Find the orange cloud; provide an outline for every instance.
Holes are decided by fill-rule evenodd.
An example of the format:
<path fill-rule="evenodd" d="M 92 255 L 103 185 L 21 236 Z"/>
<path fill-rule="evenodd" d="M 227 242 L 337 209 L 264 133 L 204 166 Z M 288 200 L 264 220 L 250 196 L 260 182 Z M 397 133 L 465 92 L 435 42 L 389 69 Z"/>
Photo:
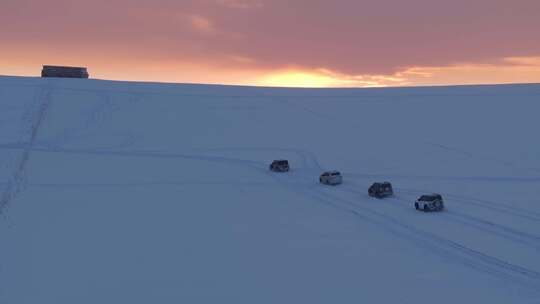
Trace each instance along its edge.
<path fill-rule="evenodd" d="M 30 44 L 20 50 L 6 45 L 0 52 L 0 75 L 14 75 L 39 76 L 41 64 L 62 64 L 88 67 L 92 78 L 122 80 L 242 85 L 296 87 L 371 87 L 394 86 L 443 85 L 515 83 L 540 83 L 540 57 L 511 57 L 497 60 L 490 64 L 482 63 L 472 63 L 443 66 L 417 66 L 401 68 L 398 72 L 389 74 L 351 74 L 341 73 L 329 68 L 320 68 L 312 69 L 298 65 L 275 69 L 271 66 L 260 65 L 259 59 L 250 57 L 237 53 L 216 53 L 211 61 L 204 58 L 181 57 L 172 60 L 155 56 L 145 56 L 143 52 L 137 56 L 122 56 L 122 50 L 111 49 L 107 54 L 98 54 L 88 49 L 77 49 L 73 51 L 58 50 L 54 48 L 42 48 L 38 51 Z"/>
<path fill-rule="evenodd" d="M 217 31 L 216 30 L 212 22 L 207 18 L 197 15 L 189 15 L 188 18 L 190 24 L 193 29 L 199 32 L 206 33 L 214 33 Z"/>
<path fill-rule="evenodd" d="M 536 83 L 540 82 L 540 57 L 511 57 L 503 59 L 496 64 L 459 64 L 450 66 L 432 67 L 410 67 L 390 75 L 350 75 L 334 72 L 327 69 L 320 69 L 310 70 L 295 68 L 268 72 L 257 80 L 253 85 L 272 86 L 301 87 L 373 87 L 396 86 L 443 85 L 479 84 Z"/>
<path fill-rule="evenodd" d="M 458 64 L 449 66 L 437 67 L 412 67 L 395 74 L 407 80 L 406 85 L 444 85 L 467 84 L 494 84 L 517 83 L 540 83 L 540 57 L 511 57 L 502 59 L 499 63 L 487 64 L 476 64 L 472 63 L 466 64 Z"/>

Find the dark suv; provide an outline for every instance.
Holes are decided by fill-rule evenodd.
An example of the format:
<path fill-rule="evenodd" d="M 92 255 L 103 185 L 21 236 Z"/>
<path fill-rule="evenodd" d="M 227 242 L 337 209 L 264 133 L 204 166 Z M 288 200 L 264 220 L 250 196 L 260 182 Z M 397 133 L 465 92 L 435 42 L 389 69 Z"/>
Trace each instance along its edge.
<path fill-rule="evenodd" d="M 432 193 L 434 194 L 429 194 L 420 196 L 415 202 L 414 207 L 415 205 L 415 209 L 427 212 L 430 211 L 440 211 L 444 210 L 444 204 L 443 199 L 441 195 L 436 193 Z"/>
<path fill-rule="evenodd" d="M 278 172 L 288 172 L 290 168 L 289 167 L 289 162 L 286 160 L 275 160 L 270 164 L 269 168 L 271 171 Z"/>
<path fill-rule="evenodd" d="M 393 194 L 393 190 L 392 186 L 390 182 L 377 182 L 375 183 L 374 183 L 369 187 L 368 192 L 369 196 L 378 198 L 382 198 L 390 196 L 394 195 Z"/>

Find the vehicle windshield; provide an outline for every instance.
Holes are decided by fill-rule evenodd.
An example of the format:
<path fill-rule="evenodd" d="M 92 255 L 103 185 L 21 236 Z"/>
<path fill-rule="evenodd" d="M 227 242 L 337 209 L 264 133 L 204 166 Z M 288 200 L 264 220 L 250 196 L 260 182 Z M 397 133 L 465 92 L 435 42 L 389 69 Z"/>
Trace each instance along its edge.
<path fill-rule="evenodd" d="M 435 200 L 435 197 L 430 195 L 425 195 L 421 196 L 419 200 L 422 201 L 431 201 Z"/>
<path fill-rule="evenodd" d="M 336 176 L 340 175 L 340 172 L 332 172 L 331 174 L 332 176 Z"/>

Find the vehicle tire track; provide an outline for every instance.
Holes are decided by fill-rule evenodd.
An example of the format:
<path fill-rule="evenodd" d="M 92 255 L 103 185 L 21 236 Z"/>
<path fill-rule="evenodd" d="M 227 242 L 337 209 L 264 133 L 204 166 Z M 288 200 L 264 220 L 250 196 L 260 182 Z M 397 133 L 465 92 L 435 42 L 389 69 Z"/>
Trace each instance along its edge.
<path fill-rule="evenodd" d="M 482 262 L 492 257 L 490 257 L 451 241 L 424 235 L 416 229 L 407 226 L 400 223 L 394 219 L 390 221 L 383 215 L 375 213 L 376 216 L 368 214 L 361 208 L 359 209 L 357 205 L 314 189 L 315 186 L 302 189 L 291 187 L 284 182 L 275 177 L 276 181 L 286 189 L 322 204 L 327 205 L 352 215 L 365 222 L 372 224 L 397 237 L 408 241 L 419 247 L 431 252 L 436 255 L 489 275 L 494 276 L 503 280 L 508 280 L 533 290 L 537 290 L 540 283 L 540 274 L 518 266 L 510 265 L 505 265 L 503 261 L 495 260 L 495 262 L 489 263 Z M 517 274 L 508 270 L 512 268 L 516 266 Z M 478 262 L 479 256 L 483 258 Z"/>
<path fill-rule="evenodd" d="M 444 193 L 444 196 L 452 198 L 454 202 L 471 205 L 497 212 L 529 220 L 535 222 L 540 222 L 540 213 L 533 211 L 501 203 L 488 201 L 454 194 Z M 397 188 L 401 192 L 415 194 L 419 194 L 424 192 L 422 191 L 413 189 Z"/>
<path fill-rule="evenodd" d="M 0 197 L 0 214 L 2 214 L 11 201 L 23 190 L 26 182 L 25 172 L 30 155 L 37 138 L 47 112 L 52 102 L 51 96 L 53 88 L 48 80 L 45 86 L 41 86 L 34 95 L 34 99 L 30 106 L 29 113 L 29 127 L 25 134 L 28 138 L 24 142 L 24 147 L 17 160 L 14 172 L 7 182 L 7 183 Z"/>
<path fill-rule="evenodd" d="M 529 233 L 524 232 L 502 225 L 488 221 L 456 211 L 447 211 L 442 214 L 443 216 L 450 220 L 464 224 L 468 226 L 477 228 L 479 230 L 499 236 L 508 240 L 514 241 L 540 250 L 540 237 Z"/>
<path fill-rule="evenodd" d="M 386 214 L 375 211 L 337 196 L 326 193 L 316 185 L 305 187 L 301 189 L 287 185 L 287 183 L 274 176 L 275 180 L 286 189 L 335 208 L 353 215 L 365 221 L 375 225 L 396 236 L 407 240 L 419 247 L 428 250 L 437 255 L 458 263 L 467 267 L 475 269 L 479 271 L 519 285 L 526 288 L 536 291 L 540 290 L 540 272 L 507 262 L 456 242 L 422 230 L 398 220 Z"/>
<path fill-rule="evenodd" d="M 351 207 L 365 217 L 373 219 L 386 227 L 390 226 L 395 228 L 395 230 L 407 231 L 409 234 L 408 239 L 416 243 L 420 242 L 424 243 L 424 247 L 428 248 L 437 253 L 443 251 L 447 252 L 447 256 L 459 261 L 464 264 L 487 273 L 496 274 L 498 277 L 507 279 L 510 278 L 512 282 L 540 291 L 540 272 L 507 262 L 477 250 L 468 247 L 459 243 L 409 225 L 389 215 L 369 209 L 360 205 L 337 196 L 326 193 L 319 189 L 312 189 L 330 201 L 338 202 Z"/>
<path fill-rule="evenodd" d="M 507 240 L 526 245 L 535 249 L 540 249 L 540 237 L 532 234 L 514 229 L 510 227 L 492 222 L 460 212 L 451 210 L 447 210 L 441 214 L 441 218 L 445 219 L 445 220 L 461 224 L 502 238 Z M 403 205 L 407 204 L 409 202 L 396 196 L 381 201 L 390 205 L 390 201 L 396 201 Z M 363 195 L 360 191 L 349 189 L 345 185 L 343 191 L 354 194 Z M 412 208 L 412 199 L 411 201 L 410 208 Z"/>

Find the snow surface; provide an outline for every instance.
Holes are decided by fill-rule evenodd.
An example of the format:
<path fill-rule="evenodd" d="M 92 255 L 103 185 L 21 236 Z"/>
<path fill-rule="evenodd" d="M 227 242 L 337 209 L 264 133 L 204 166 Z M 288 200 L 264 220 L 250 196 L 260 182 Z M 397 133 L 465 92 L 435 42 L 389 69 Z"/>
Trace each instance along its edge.
<path fill-rule="evenodd" d="M 369 89 L 287 89 L 113 82 L 94 80 L 0 77 L 0 303 L 360 303 L 540 303 L 540 119 L 540 85 L 475 86 L 465 87 Z M 422 193 L 440 192 L 446 200 L 447 212 L 426 214 L 413 209 L 413 201 Z M 367 197 L 367 188 L 373 181 L 392 181 L 397 196 L 381 201 Z M 333 187 L 319 185 L 318 176 L 323 170 L 341 170 L 345 184 Z M 290 159 L 292 171 L 280 174 L 267 171 L 271 159 Z"/>

